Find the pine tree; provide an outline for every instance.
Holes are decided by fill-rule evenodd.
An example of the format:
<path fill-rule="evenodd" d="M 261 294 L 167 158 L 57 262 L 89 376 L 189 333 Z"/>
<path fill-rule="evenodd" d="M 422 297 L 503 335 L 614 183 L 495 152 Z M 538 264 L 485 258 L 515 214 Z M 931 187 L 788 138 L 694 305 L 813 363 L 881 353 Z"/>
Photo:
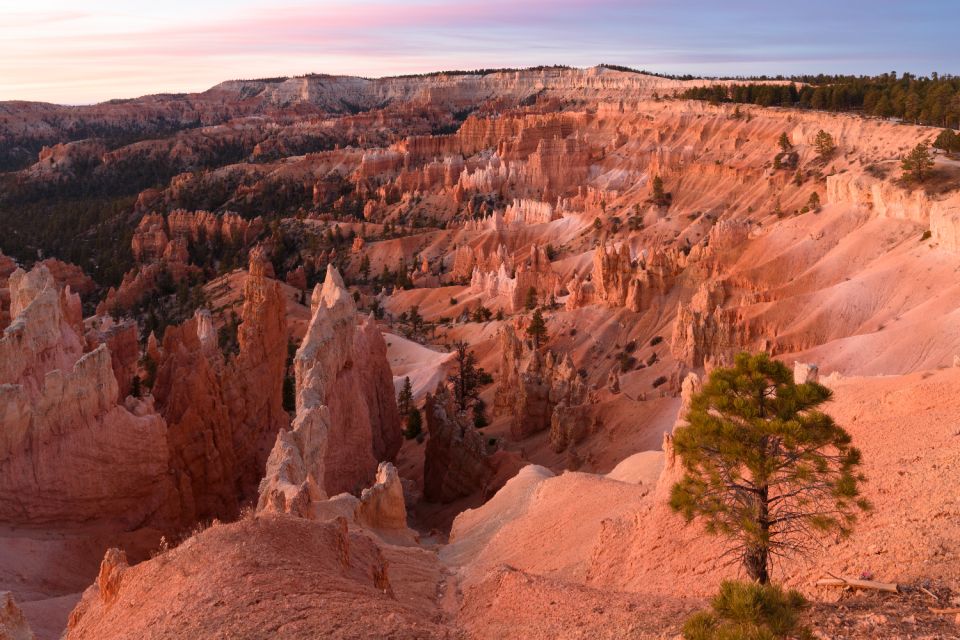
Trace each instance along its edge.
<path fill-rule="evenodd" d="M 684 476 L 672 489 L 670 505 L 687 519 L 702 518 L 708 532 L 730 538 L 731 551 L 739 555 L 750 578 L 768 584 L 771 557 L 808 552 L 815 534 L 849 533 L 859 510 L 869 509 L 869 504 L 858 496 L 864 478 L 857 471 L 862 455 L 851 444 L 851 436 L 818 408 L 832 397 L 829 389 L 817 383 L 795 384 L 791 369 L 763 354 L 740 353 L 733 368 L 716 368 L 701 392 L 693 397 L 685 425 L 674 431 L 674 449 L 682 464 Z"/>
<path fill-rule="evenodd" d="M 780 135 L 778 140 L 778 144 L 782 152 L 786 152 L 792 149 L 792 145 L 786 133 L 785 132 Z"/>
<path fill-rule="evenodd" d="M 814 191 L 810 196 L 807 205 L 811 211 L 816 212 L 820 211 L 821 206 L 821 202 L 818 193 Z"/>
<path fill-rule="evenodd" d="M 664 189 L 664 184 L 662 178 L 658 175 L 654 177 L 652 184 L 652 201 L 659 206 L 666 206 L 669 202 L 669 198 Z"/>
<path fill-rule="evenodd" d="M 402 416 L 406 416 L 408 414 L 413 402 L 412 386 L 409 376 L 405 376 L 402 388 L 398 394 L 397 401 L 398 410 Z"/>
<path fill-rule="evenodd" d="M 139 375 L 134 375 L 133 379 L 132 379 L 130 395 L 135 398 L 140 398 L 142 394 L 142 384 Z"/>
<path fill-rule="evenodd" d="M 485 371 L 476 365 L 476 357 L 468 348 L 467 343 L 461 340 L 454 343 L 456 368 L 454 374 L 447 378 L 453 387 L 454 399 L 459 411 L 466 411 L 471 402 L 477 399 L 480 387 L 488 377 Z"/>
<path fill-rule="evenodd" d="M 803 175 L 800 169 L 798 168 L 794 176 L 794 184 L 797 186 L 801 186 L 803 183 Z"/>
<path fill-rule="evenodd" d="M 780 197 L 778 196 L 775 200 L 773 214 L 779 218 L 782 218 L 784 215 L 782 208 Z"/>
<path fill-rule="evenodd" d="M 546 340 L 547 334 L 547 328 L 541 311 L 539 308 L 534 311 L 529 325 L 526 330 L 528 337 L 533 341 L 535 349 L 538 349 L 542 343 Z"/>
<path fill-rule="evenodd" d="M 359 271 L 365 283 L 369 278 L 370 271 L 371 267 L 370 260 L 368 255 L 364 254 L 360 264 Z"/>
<path fill-rule="evenodd" d="M 413 305 L 408 312 L 401 314 L 401 319 L 409 325 L 409 336 L 417 336 L 421 334 L 424 328 L 425 321 L 422 315 L 420 314 L 418 305 Z"/>
<path fill-rule="evenodd" d="M 944 128 L 933 143 L 933 147 L 939 149 L 952 153 L 960 152 L 960 136 L 953 129 L 945 129 Z"/>
<path fill-rule="evenodd" d="M 820 157 L 825 160 L 831 157 L 835 150 L 835 144 L 832 135 L 823 130 L 819 130 L 814 141 L 814 145 Z"/>
<path fill-rule="evenodd" d="M 535 308 L 537 304 L 537 291 L 535 287 L 531 286 L 527 292 L 525 301 L 525 305 L 528 310 L 531 310 Z"/>
<path fill-rule="evenodd" d="M 415 407 L 411 407 L 406 414 L 406 429 L 404 434 L 407 439 L 415 439 L 422 433 L 422 415 L 419 409 Z"/>
<path fill-rule="evenodd" d="M 903 178 L 922 182 L 928 177 L 933 165 L 933 160 L 930 153 L 929 146 L 925 143 L 919 143 L 902 161 L 902 168 L 904 172 Z"/>
<path fill-rule="evenodd" d="M 476 429 L 481 429 L 488 426 L 489 422 L 485 414 L 486 404 L 479 396 L 475 401 L 472 407 L 473 424 Z"/>

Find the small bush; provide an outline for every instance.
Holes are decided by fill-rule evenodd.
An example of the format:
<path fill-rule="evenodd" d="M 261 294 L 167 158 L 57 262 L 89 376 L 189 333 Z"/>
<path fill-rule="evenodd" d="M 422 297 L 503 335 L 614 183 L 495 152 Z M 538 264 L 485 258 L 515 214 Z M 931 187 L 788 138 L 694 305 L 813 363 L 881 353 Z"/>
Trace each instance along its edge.
<path fill-rule="evenodd" d="M 416 439 L 420 441 L 419 437 L 422 433 L 422 413 L 415 407 L 411 407 L 408 412 L 407 419 L 407 427 L 404 434 L 407 439 Z"/>
<path fill-rule="evenodd" d="M 663 337 L 658 335 L 652 338 L 649 344 L 652 347 L 663 342 Z"/>
<path fill-rule="evenodd" d="M 778 586 L 750 582 L 724 581 L 711 603 L 711 610 L 698 612 L 688 618 L 683 627 L 683 637 L 687 640 L 771 640 L 790 638 L 813 638 L 811 632 L 799 623 L 799 613 L 807 604 L 802 595 L 792 590 L 786 592 Z"/>
<path fill-rule="evenodd" d="M 621 372 L 628 372 L 636 366 L 637 362 L 635 357 L 624 352 L 619 354 L 617 358 L 618 360 Z"/>
<path fill-rule="evenodd" d="M 929 230 L 925 230 L 922 235 L 920 241 L 922 242 L 927 240 L 931 238 L 932 234 L 933 233 Z"/>
<path fill-rule="evenodd" d="M 666 383 L 668 379 L 664 376 L 660 376 L 653 381 L 652 386 L 654 388 L 656 388 Z"/>

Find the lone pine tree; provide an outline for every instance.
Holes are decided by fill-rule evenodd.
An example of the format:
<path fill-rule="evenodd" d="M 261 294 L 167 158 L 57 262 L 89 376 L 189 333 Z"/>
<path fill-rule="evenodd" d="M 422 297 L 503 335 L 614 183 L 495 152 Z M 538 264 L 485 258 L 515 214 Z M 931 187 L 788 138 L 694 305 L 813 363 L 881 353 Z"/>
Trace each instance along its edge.
<path fill-rule="evenodd" d="M 740 558 L 749 577 L 765 584 L 769 582 L 771 557 L 808 552 L 816 535 L 832 532 L 848 534 L 859 511 L 870 507 L 858 494 L 863 477 L 858 472 L 862 454 L 851 445 L 851 436 L 818 408 L 830 399 L 831 391 L 818 383 L 795 384 L 790 369 L 764 354 L 740 353 L 733 368 L 715 368 L 702 391 L 692 399 L 686 425 L 675 430 L 674 447 L 684 469 L 684 476 L 672 489 L 670 505 L 687 519 L 701 518 L 708 532 L 729 538 L 731 553 Z"/>

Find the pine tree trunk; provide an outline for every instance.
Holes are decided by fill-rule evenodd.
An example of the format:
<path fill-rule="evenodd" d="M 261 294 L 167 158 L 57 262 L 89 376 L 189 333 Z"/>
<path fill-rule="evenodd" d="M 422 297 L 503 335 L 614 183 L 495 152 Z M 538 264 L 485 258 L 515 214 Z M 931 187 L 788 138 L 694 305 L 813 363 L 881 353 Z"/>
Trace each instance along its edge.
<path fill-rule="evenodd" d="M 751 579 L 763 584 L 769 584 L 768 561 L 768 549 L 762 545 L 755 545 L 747 548 L 744 554 L 744 565 L 748 575 Z"/>
<path fill-rule="evenodd" d="M 755 497 L 756 503 L 756 524 L 760 533 L 759 540 L 747 545 L 744 555 L 744 566 L 750 578 L 762 584 L 768 584 L 770 580 L 768 568 L 769 560 L 769 519 L 768 488 L 763 486 Z"/>

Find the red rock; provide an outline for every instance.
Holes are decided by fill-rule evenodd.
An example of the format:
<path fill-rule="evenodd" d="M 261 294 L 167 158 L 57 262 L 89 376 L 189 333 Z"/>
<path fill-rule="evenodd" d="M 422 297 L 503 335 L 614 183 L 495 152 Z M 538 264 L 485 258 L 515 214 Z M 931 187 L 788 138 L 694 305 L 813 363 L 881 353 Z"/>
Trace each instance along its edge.
<path fill-rule="evenodd" d="M 272 444 L 279 430 L 287 426 L 289 418 L 282 406 L 282 388 L 287 346 L 284 298 L 277 282 L 265 277 L 265 257 L 260 250 L 251 252 L 250 271 L 244 289 L 244 302 L 238 334 L 240 352 L 235 358 L 225 360 L 217 346 L 216 334 L 208 314 L 201 312 L 179 327 L 169 327 L 165 333 L 153 391 L 160 411 L 168 423 L 171 466 L 180 495 L 180 521 L 185 525 L 204 518 L 237 516 L 241 502 L 254 498 Z"/>
<path fill-rule="evenodd" d="M 466 415 L 458 414 L 451 395 L 445 384 L 441 383 L 433 394 L 428 394 L 424 408 L 428 435 L 424 463 L 423 490 L 426 501 L 443 503 L 484 491 L 494 475 L 495 470 L 483 436 L 472 425 Z"/>
<path fill-rule="evenodd" d="M 0 637 L 4 640 L 34 640 L 34 635 L 26 619 L 14 599 L 12 593 L 8 592 L 0 592 Z"/>
<path fill-rule="evenodd" d="M 359 325 L 355 305 L 338 272 L 330 265 L 323 284 L 316 287 L 311 298 L 312 318 L 305 337 L 294 359 L 297 392 L 296 413 L 290 432 L 281 430 L 269 458 L 265 478 L 260 487 L 259 509 L 309 515 L 325 496 L 345 492 L 359 493 L 362 487 L 371 483 L 380 461 L 394 459 L 401 443 L 400 422 L 384 340 L 374 320 L 366 317 Z"/>
<path fill-rule="evenodd" d="M 97 522 L 120 526 L 165 525 L 171 520 L 167 507 L 174 491 L 167 470 L 167 443 L 165 422 L 144 403 L 134 402 L 129 409 L 118 405 L 118 388 L 108 347 L 103 344 L 85 355 L 78 324 L 79 298 L 58 290 L 47 268 L 41 264 L 28 274 L 20 272 L 10 278 L 17 309 L 24 306 L 0 342 L 0 406 L 5 407 L 3 436 L 0 440 L 0 479 L 6 491 L 0 492 L 0 515 L 6 521 L 26 525 L 56 525 Z"/>

